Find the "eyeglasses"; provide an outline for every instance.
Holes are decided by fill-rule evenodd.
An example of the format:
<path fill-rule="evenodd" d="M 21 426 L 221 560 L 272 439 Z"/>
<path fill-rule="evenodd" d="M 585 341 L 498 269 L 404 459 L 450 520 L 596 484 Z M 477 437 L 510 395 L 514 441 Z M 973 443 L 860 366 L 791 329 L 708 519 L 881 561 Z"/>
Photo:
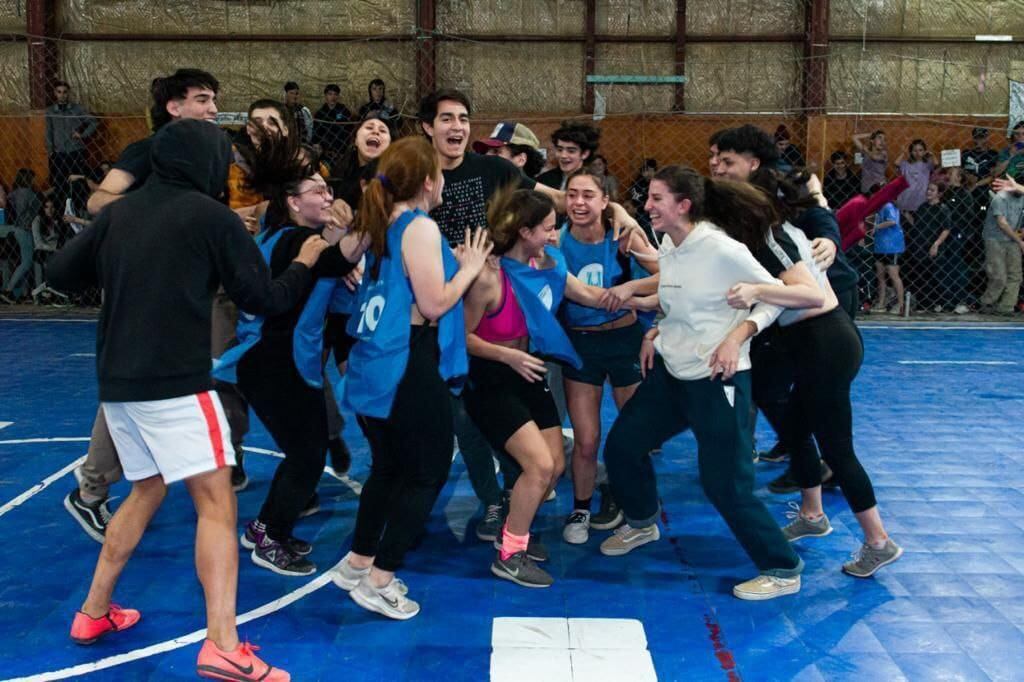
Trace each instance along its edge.
<path fill-rule="evenodd" d="M 334 190 L 328 185 L 315 185 L 315 186 L 303 191 L 294 193 L 294 196 L 300 196 L 309 193 L 315 193 L 326 199 L 334 199 Z"/>

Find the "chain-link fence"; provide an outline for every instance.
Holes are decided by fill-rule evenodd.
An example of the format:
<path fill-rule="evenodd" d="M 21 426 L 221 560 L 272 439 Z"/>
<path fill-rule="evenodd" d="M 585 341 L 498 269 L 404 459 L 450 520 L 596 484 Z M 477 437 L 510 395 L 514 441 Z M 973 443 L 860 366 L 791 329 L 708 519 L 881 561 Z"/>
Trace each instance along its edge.
<path fill-rule="evenodd" d="M 85 201 L 127 144 L 150 133 L 147 112 L 150 81 L 183 66 L 204 69 L 218 77 L 220 112 L 243 112 L 258 98 L 284 99 L 283 84 L 295 81 L 312 118 L 321 106 L 325 86 L 336 83 L 350 120 L 336 116 L 333 122 L 350 127 L 371 98 L 370 81 L 380 79 L 386 84 L 385 97 L 397 111 L 396 134 L 415 134 L 418 98 L 439 87 L 457 87 L 473 99 L 473 138 L 485 137 L 503 119 L 529 126 L 553 159 L 549 136 L 566 119 L 588 122 L 601 130 L 599 153 L 621 201 L 633 210 L 642 204 L 644 163 L 685 163 L 707 172 L 709 137 L 720 129 L 751 123 L 776 136 L 788 162 L 816 171 L 833 208 L 871 187 L 867 181 L 906 175 L 911 186 L 887 213 L 898 217 L 904 243 L 893 247 L 892 227 L 872 229 L 846 253 L 861 271 L 861 298 L 867 308 L 899 311 L 909 291 L 910 313 L 1001 312 L 1017 307 L 1021 259 L 1005 255 L 1011 234 L 987 223 L 992 174 L 1024 171 L 1024 157 L 1007 137 L 1009 81 L 1024 70 L 1024 52 L 1018 42 L 977 41 L 976 36 L 1024 35 L 1024 0 L 982 3 L 965 0 L 513 0 L 366 0 L 358 3 L 317 0 L 151 0 L 128 3 L 105 0 L 16 0 L 0 5 L 0 175 L 4 210 L 0 241 L 3 301 L 96 305 L 99 291 L 74 300 L 46 288 L 45 259 L 90 220 Z M 912 162 L 909 149 L 921 139 L 929 156 Z M 1019 213 L 1011 199 L 1005 211 L 1012 233 Z M 884 131 L 884 144 L 867 138 L 855 144 L 854 136 Z M 1001 251 L 991 247 L 986 272 L 986 244 L 1002 239 Z M 890 293 L 881 301 L 879 282 Z"/>

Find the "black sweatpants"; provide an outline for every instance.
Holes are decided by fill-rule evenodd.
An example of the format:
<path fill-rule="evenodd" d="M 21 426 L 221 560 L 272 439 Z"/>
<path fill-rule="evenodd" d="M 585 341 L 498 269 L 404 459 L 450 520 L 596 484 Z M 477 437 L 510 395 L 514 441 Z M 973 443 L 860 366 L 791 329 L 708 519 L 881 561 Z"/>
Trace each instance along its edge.
<path fill-rule="evenodd" d="M 834 478 L 855 514 L 876 506 L 872 483 L 855 454 L 853 443 L 850 391 L 863 359 L 863 345 L 857 329 L 846 312 L 838 308 L 828 313 L 781 329 L 787 352 L 795 369 L 795 377 L 782 432 L 783 441 L 791 455 L 791 468 L 801 488 L 810 488 L 820 484 L 820 470 L 815 452 L 803 445 L 813 433 L 823 458 L 832 470 Z"/>
<path fill-rule="evenodd" d="M 612 495 L 622 508 L 627 522 L 634 527 L 644 527 L 656 523 L 661 514 L 656 475 L 650 452 L 686 429 L 692 429 L 698 444 L 698 471 L 704 492 L 762 574 L 790 577 L 800 574 L 803 565 L 762 502 L 753 494 L 754 474 L 748 425 L 750 402 L 750 377 L 747 371 L 739 372 L 728 382 L 708 379 L 680 380 L 670 375 L 660 355 L 634 395 L 623 407 L 608 434 L 604 454 Z"/>
<path fill-rule="evenodd" d="M 267 533 L 273 540 L 282 541 L 290 537 L 299 515 L 316 490 L 325 465 L 328 435 L 327 412 L 324 390 L 310 387 L 297 372 L 290 351 L 286 355 L 271 351 L 261 340 L 242 357 L 237 370 L 239 388 L 284 455 L 275 473 L 267 496 L 258 518 L 267 525 Z"/>
<path fill-rule="evenodd" d="M 358 421 L 370 446 L 371 460 L 369 477 L 363 486 L 357 514 L 352 549 L 357 554 L 376 557 L 374 563 L 381 570 L 396 571 L 402 564 L 405 555 L 419 540 L 434 504 L 447 479 L 451 464 L 454 433 L 452 405 L 447 386 L 439 374 L 439 353 L 437 327 L 413 326 L 410 333 L 410 349 L 407 367 L 399 385 L 389 418 L 383 419 L 358 415 Z"/>

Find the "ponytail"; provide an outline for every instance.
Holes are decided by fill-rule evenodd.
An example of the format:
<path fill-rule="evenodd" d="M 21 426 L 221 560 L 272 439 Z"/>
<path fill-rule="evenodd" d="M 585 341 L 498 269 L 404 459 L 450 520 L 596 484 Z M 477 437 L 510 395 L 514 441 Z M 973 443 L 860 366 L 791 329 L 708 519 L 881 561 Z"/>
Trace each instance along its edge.
<path fill-rule="evenodd" d="M 553 201 L 546 194 L 533 190 L 512 190 L 511 187 L 506 187 L 495 194 L 488 207 L 488 224 L 491 240 L 494 245 L 493 251 L 494 255 L 501 255 L 508 252 L 519 239 L 519 230 L 524 227 L 529 229 L 541 224 L 555 208 Z"/>
<path fill-rule="evenodd" d="M 387 250 L 387 231 L 390 225 L 392 212 L 396 203 L 413 199 L 420 193 L 427 178 L 438 178 L 440 170 L 436 155 L 430 143 L 419 137 L 407 137 L 392 143 L 379 158 L 376 175 L 368 182 L 360 200 L 353 228 L 357 234 L 370 235 L 369 249 L 377 258 L 371 277 L 377 279 L 379 272 L 379 264 Z"/>

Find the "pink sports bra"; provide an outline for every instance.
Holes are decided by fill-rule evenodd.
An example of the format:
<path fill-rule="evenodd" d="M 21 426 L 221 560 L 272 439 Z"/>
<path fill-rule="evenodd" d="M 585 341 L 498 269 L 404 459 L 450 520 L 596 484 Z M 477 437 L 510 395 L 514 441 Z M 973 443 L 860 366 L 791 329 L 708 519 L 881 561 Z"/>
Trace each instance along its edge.
<path fill-rule="evenodd" d="M 475 332 L 483 340 L 491 342 L 505 342 L 528 336 L 528 331 L 524 315 L 519 305 L 507 273 L 502 269 L 502 302 L 500 307 L 496 312 L 484 315 Z"/>

